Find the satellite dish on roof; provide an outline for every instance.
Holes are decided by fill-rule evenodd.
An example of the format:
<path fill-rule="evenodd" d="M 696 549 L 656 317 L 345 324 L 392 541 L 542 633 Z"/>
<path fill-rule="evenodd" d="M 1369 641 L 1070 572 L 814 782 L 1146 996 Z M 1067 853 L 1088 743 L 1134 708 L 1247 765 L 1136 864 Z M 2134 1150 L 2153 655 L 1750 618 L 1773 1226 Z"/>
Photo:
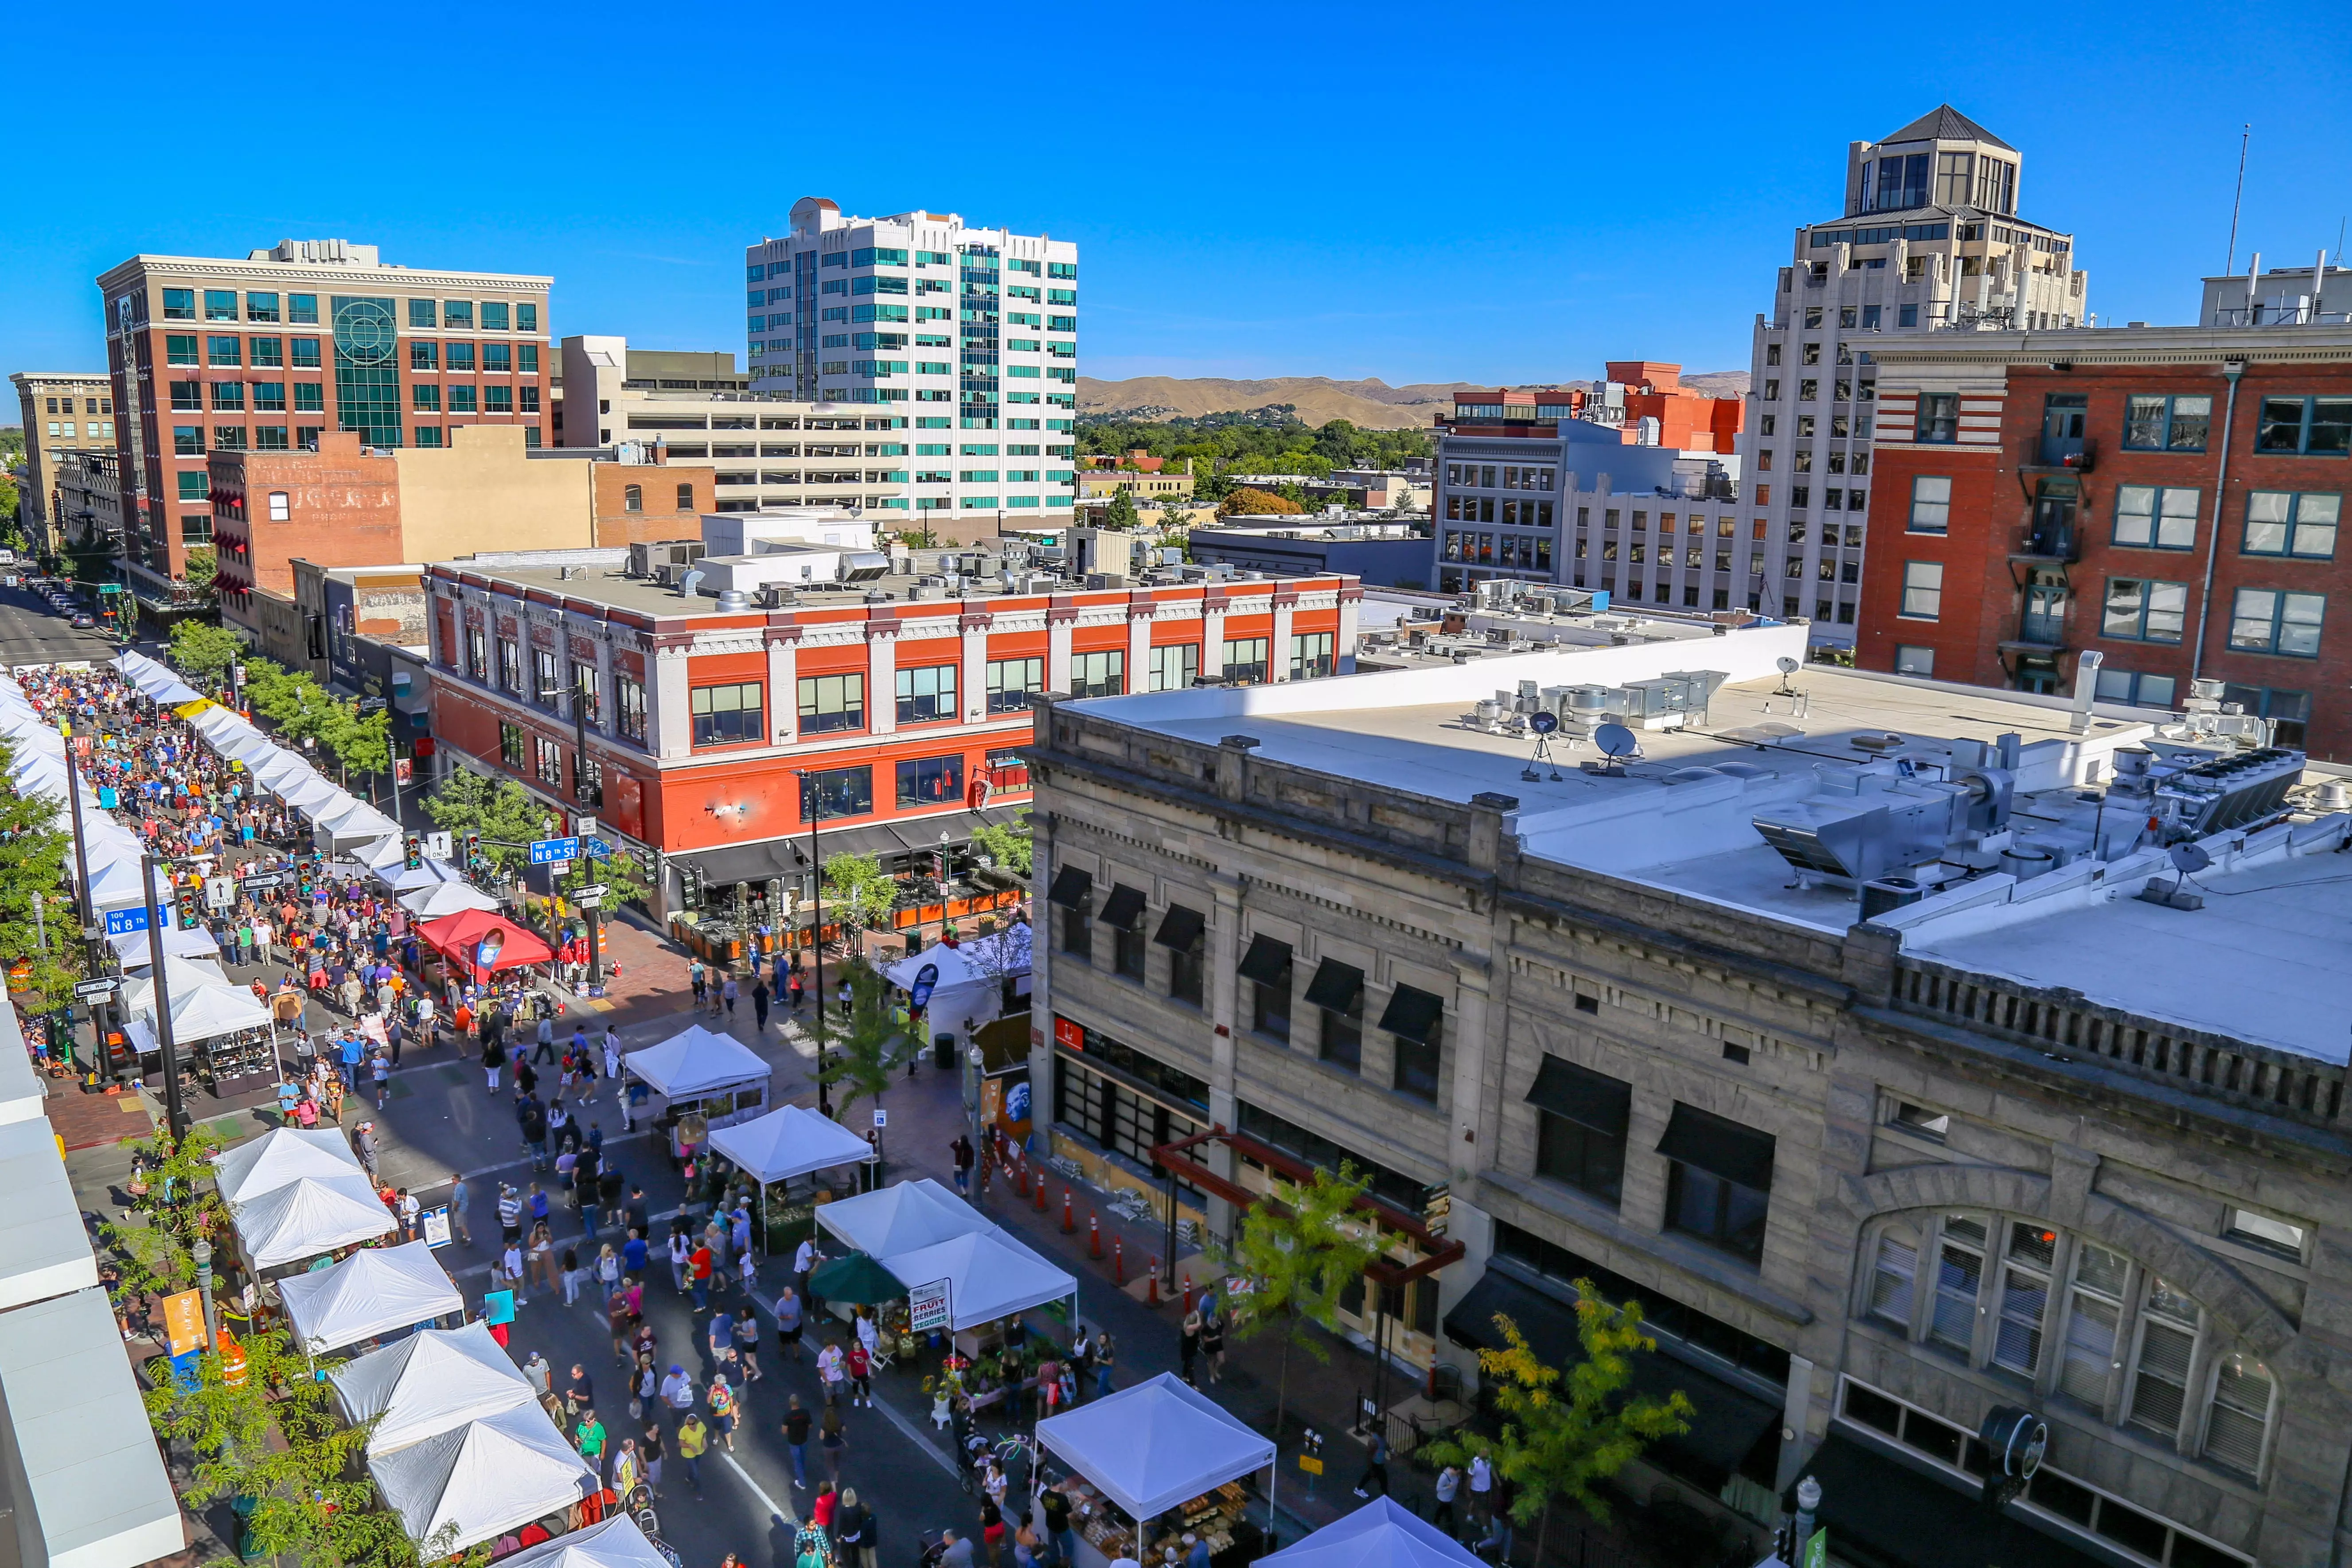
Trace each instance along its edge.
<path fill-rule="evenodd" d="M 1782 678 L 1780 687 L 1776 689 L 1775 695 L 1792 696 L 1797 695 L 1791 688 L 1790 681 L 1793 676 L 1801 668 L 1801 661 L 1792 657 L 1782 656 L 1776 662 Z"/>
<path fill-rule="evenodd" d="M 2168 851 L 2168 858 L 2177 869 L 2184 875 L 2206 869 L 2211 865 L 2210 855 L 2197 844 L 2190 841 L 2173 845 Z"/>
<path fill-rule="evenodd" d="M 1556 731 L 1559 721 L 1557 715 L 1549 711 L 1539 710 L 1528 718 L 1528 729 L 1538 735 L 1547 736 Z"/>
<path fill-rule="evenodd" d="M 1800 661 L 1793 658 L 1783 656 L 1777 660 L 1777 667 L 1783 675 L 1792 675 L 1801 668 Z"/>
<path fill-rule="evenodd" d="M 1596 745 L 1603 753 L 1612 757 L 1621 757 L 1632 754 L 1638 750 L 1638 741 L 1633 731 L 1624 725 L 1612 722 L 1601 725 L 1593 731 L 1593 739 Z"/>

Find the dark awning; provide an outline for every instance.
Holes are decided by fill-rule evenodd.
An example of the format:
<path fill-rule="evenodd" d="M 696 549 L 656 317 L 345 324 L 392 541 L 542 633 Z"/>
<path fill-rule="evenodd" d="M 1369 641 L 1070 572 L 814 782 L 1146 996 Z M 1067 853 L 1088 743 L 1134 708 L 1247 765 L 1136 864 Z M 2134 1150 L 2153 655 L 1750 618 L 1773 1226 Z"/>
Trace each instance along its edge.
<path fill-rule="evenodd" d="M 672 856 L 671 861 L 700 869 L 708 885 L 719 888 L 740 882 L 761 882 L 772 877 L 798 878 L 810 872 L 808 836 L 803 834 Z M 819 861 L 828 861 L 840 855 L 890 857 L 905 852 L 904 841 L 887 825 L 871 824 L 820 832 L 815 847 Z"/>
<path fill-rule="evenodd" d="M 1364 984 L 1364 975 L 1361 969 L 1328 958 L 1321 962 L 1306 992 L 1307 1002 L 1312 1006 L 1345 1013 L 1359 1003 Z"/>
<path fill-rule="evenodd" d="M 1165 913 L 1154 938 L 1155 942 L 1181 952 L 1192 952 L 1197 949 L 1205 932 L 1205 917 L 1202 912 L 1184 906 L 1171 905 Z"/>
<path fill-rule="evenodd" d="M 1240 977 L 1263 984 L 1279 984 L 1285 983 L 1292 957 L 1292 950 L 1288 944 L 1263 934 L 1255 935 L 1238 968 Z"/>
<path fill-rule="evenodd" d="M 1630 1101 L 1630 1084 L 1548 1054 L 1526 1099 L 1529 1104 L 1595 1131 L 1622 1138 L 1627 1127 Z"/>
<path fill-rule="evenodd" d="M 1130 931 L 1135 927 L 1145 909 L 1146 896 L 1142 891 L 1125 884 L 1116 884 L 1106 900 L 1098 917 L 1102 922 L 1122 931 Z"/>
<path fill-rule="evenodd" d="M 1918 1471 L 1835 1429 L 1801 1469 L 1823 1487 L 1819 1521 L 1829 1531 L 1840 1558 L 1870 1568 L 1979 1568 L 1997 1563 L 2005 1568 L 2086 1568 L 2104 1560 L 2068 1542 L 2053 1529 L 2047 1533 L 2013 1508 L 1995 1512 L 1983 1508 L 1975 1484 L 1947 1483 Z"/>
<path fill-rule="evenodd" d="M 1379 1026 L 1381 1029 L 1420 1044 L 1427 1044 L 1433 1037 L 1443 1015 L 1443 998 L 1408 985 L 1399 985 L 1394 990 Z"/>
<path fill-rule="evenodd" d="M 1667 1157 L 1757 1191 L 1770 1190 L 1775 1144 L 1774 1136 L 1678 1101 L 1657 1151 Z"/>
<path fill-rule="evenodd" d="M 1766 1433 L 1779 1427 L 1783 1414 L 1780 1408 L 1716 1375 L 1662 1352 L 1633 1355 L 1627 1394 L 1662 1399 L 1679 1390 L 1693 1405 L 1689 1431 L 1663 1440 L 1664 1446 L 1721 1479 L 1735 1471 Z M 1444 1332 L 1455 1343 L 1473 1350 L 1500 1348 L 1505 1341 L 1492 1320 L 1497 1313 L 1510 1317 L 1539 1362 L 1563 1370 L 1584 1359 L 1573 1304 L 1490 1267 L 1444 1320 Z"/>
<path fill-rule="evenodd" d="M 1049 889 L 1048 897 L 1050 902 L 1067 908 L 1085 908 L 1090 903 L 1092 881 L 1090 874 L 1075 867 L 1066 865 L 1058 870 Z"/>

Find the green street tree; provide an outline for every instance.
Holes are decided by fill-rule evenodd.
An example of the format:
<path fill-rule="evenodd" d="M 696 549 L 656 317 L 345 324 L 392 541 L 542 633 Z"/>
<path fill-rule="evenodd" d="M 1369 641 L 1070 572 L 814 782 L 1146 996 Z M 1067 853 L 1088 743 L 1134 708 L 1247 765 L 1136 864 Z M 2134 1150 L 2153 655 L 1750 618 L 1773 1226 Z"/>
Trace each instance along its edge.
<path fill-rule="evenodd" d="M 975 851 L 988 858 L 994 865 L 1026 879 L 1034 873 L 1034 837 L 1030 810 L 1024 806 L 1010 822 L 984 824 L 973 830 L 971 841 Z"/>
<path fill-rule="evenodd" d="M 921 1044 L 908 1032 L 894 1004 L 887 981 L 863 962 L 850 962 L 844 969 L 851 992 L 851 1012 L 846 1021 L 835 1021 L 825 1042 L 827 1048 L 819 1068 L 819 1081 L 836 1091 L 833 1102 L 838 1119 L 862 1099 L 878 1102 L 898 1074 L 919 1051 Z M 826 1011 L 820 997 L 820 1014 Z"/>
<path fill-rule="evenodd" d="M 389 731 L 390 715 L 388 707 L 362 715 L 354 704 L 337 703 L 338 710 L 320 739 L 332 751 L 347 776 L 351 772 L 373 775 L 389 773 L 392 763 L 392 744 Z"/>
<path fill-rule="evenodd" d="M 870 930 L 886 922 L 896 907 L 899 888 L 897 879 L 882 869 L 876 857 L 840 853 L 824 862 L 824 911 L 848 938 L 856 931 Z"/>
<path fill-rule="evenodd" d="M 1329 1352 L 1314 1331 L 1336 1331 L 1339 1300 L 1381 1250 L 1374 1226 L 1353 1206 L 1369 1182 L 1344 1160 L 1337 1173 L 1318 1167 L 1308 1184 L 1285 1186 L 1281 1197 L 1265 1196 L 1244 1215 L 1235 1245 L 1217 1250 L 1228 1279 L 1244 1282 L 1248 1289 L 1233 1293 L 1236 1338 L 1250 1339 L 1268 1331 L 1281 1335 L 1276 1414 L 1273 1431 L 1278 1445 L 1286 1406 L 1287 1371 L 1293 1345 L 1303 1347 L 1318 1363 L 1328 1362 Z"/>
<path fill-rule="evenodd" d="M 501 873 L 511 874 L 529 863 L 528 843 L 545 836 L 541 831 L 547 809 L 513 781 L 494 781 L 462 766 L 450 772 L 422 801 L 423 809 L 436 826 L 460 836 L 468 831 L 478 833 L 485 841 L 483 854 Z"/>
<path fill-rule="evenodd" d="M 182 672 L 201 682 L 225 678 L 226 670 L 245 653 L 245 644 L 236 635 L 220 626 L 197 619 L 184 619 L 172 627 L 169 654 L 171 660 Z"/>
<path fill-rule="evenodd" d="M 0 965 L 28 964 L 28 990 L 45 999 L 63 997 L 85 966 L 73 897 L 64 889 L 65 869 L 71 853 L 71 832 L 62 826 L 65 807 L 47 795 L 34 795 L 12 788 L 0 792 Z M 14 742 L 0 738 L 0 775 L 9 774 L 18 755 Z"/>
<path fill-rule="evenodd" d="M 1140 518 L 1133 498 L 1131 485 L 1119 485 L 1104 510 L 1101 525 L 1108 529 L 1132 530 L 1139 525 Z"/>
<path fill-rule="evenodd" d="M 126 1290 L 163 1296 L 194 1288 L 198 1282 L 193 1250 L 195 1241 L 226 1235 L 229 1223 L 226 1208 L 216 1189 L 213 1162 L 225 1144 L 205 1123 L 194 1123 L 184 1138 L 175 1141 L 163 1130 L 130 1145 L 146 1165 L 148 1191 L 133 1202 L 136 1223 L 101 1223 L 101 1237 L 117 1256 Z"/>
<path fill-rule="evenodd" d="M 210 547 L 188 549 L 184 561 L 184 580 L 194 593 L 203 599 L 215 598 L 218 562 L 215 551 Z"/>
<path fill-rule="evenodd" d="M 603 886 L 608 889 L 601 906 L 607 911 L 625 902 L 644 900 L 650 888 L 634 854 L 617 851 L 608 857 L 593 858 L 583 856 L 572 860 L 570 869 L 557 882 L 558 890 L 570 899 L 590 886 Z"/>
<path fill-rule="evenodd" d="M 1518 1489 L 1510 1510 L 1516 1524 L 1538 1527 L 1535 1561 L 1541 1563 L 1553 1503 L 1566 1500 L 1602 1522 L 1610 1519 L 1610 1506 L 1598 1489 L 1655 1440 L 1687 1431 L 1694 1406 L 1678 1389 L 1664 1400 L 1645 1396 L 1618 1399 L 1633 1374 L 1633 1357 L 1655 1352 L 1655 1341 L 1644 1333 L 1639 1303 L 1611 1304 L 1586 1279 L 1576 1280 L 1578 1331 L 1583 1359 L 1564 1372 L 1540 1362 L 1511 1318 L 1498 1313 L 1494 1320 L 1506 1342 L 1502 1349 L 1479 1352 L 1480 1365 L 1503 1423 L 1495 1436 L 1458 1433 L 1428 1445 L 1427 1456 L 1439 1464 L 1465 1464 L 1478 1452 Z"/>

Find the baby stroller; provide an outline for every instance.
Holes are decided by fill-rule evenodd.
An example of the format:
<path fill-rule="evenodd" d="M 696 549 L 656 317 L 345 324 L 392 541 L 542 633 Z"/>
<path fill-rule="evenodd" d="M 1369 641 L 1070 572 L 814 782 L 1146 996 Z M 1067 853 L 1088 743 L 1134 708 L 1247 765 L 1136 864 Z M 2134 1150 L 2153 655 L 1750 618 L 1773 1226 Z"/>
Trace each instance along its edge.
<path fill-rule="evenodd" d="M 674 1568 L 683 1568 L 682 1559 L 677 1552 L 667 1544 L 660 1535 L 657 1514 L 652 1505 L 652 1494 L 649 1483 L 641 1481 L 631 1490 L 625 1505 L 641 1532 L 658 1553 Z"/>

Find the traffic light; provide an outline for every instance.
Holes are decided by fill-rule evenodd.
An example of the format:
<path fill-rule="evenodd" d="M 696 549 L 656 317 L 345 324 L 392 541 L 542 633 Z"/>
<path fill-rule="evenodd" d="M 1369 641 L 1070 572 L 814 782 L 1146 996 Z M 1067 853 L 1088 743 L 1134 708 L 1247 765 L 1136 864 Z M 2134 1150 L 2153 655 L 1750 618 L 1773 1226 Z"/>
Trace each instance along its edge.
<path fill-rule="evenodd" d="M 424 858 L 421 840 L 418 835 L 411 834 L 404 837 L 405 869 L 414 870 L 422 869 Z"/>
<path fill-rule="evenodd" d="M 702 873 L 695 867 L 681 864 L 679 868 L 681 905 L 688 910 L 698 910 L 702 905 L 704 887 Z"/>
<path fill-rule="evenodd" d="M 200 916 L 197 905 L 197 896 L 203 889 L 200 882 L 185 889 L 178 902 L 180 923 L 183 929 L 194 929 L 200 924 Z"/>
<path fill-rule="evenodd" d="M 467 830 L 464 835 L 465 868 L 469 870 L 479 869 L 481 858 L 480 850 L 481 836 L 478 831 Z"/>

